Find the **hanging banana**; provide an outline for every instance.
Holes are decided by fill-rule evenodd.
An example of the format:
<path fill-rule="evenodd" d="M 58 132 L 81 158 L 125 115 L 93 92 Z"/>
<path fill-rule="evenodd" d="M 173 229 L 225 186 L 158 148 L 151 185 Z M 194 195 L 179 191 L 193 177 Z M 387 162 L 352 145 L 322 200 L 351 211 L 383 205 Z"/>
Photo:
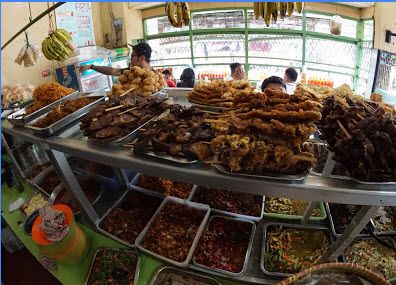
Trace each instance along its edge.
<path fill-rule="evenodd" d="M 171 25 L 174 27 L 181 27 L 184 25 L 188 26 L 190 22 L 190 13 L 189 6 L 187 2 L 167 2 L 165 6 L 165 12 Z"/>
<path fill-rule="evenodd" d="M 50 34 L 42 43 L 41 47 L 44 55 L 47 59 L 60 61 L 62 62 L 69 58 L 72 53 L 74 49 L 71 43 L 72 39 L 70 33 L 65 30 L 61 29 L 57 29 Z"/>
<path fill-rule="evenodd" d="M 281 19 L 284 19 L 286 16 L 291 17 L 294 11 L 301 13 L 305 6 L 305 2 L 254 2 L 253 4 L 254 16 L 256 20 L 263 18 L 266 26 L 269 27 L 271 22 L 276 23 L 279 14 Z"/>

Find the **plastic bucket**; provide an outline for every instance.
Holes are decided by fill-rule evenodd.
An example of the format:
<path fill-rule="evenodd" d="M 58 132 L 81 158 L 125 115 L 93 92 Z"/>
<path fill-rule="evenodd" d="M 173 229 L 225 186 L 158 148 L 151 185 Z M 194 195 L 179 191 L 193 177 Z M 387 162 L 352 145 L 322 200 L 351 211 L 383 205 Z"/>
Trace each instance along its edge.
<path fill-rule="evenodd" d="M 45 236 L 45 233 L 41 230 L 39 226 L 42 222 L 42 218 L 40 215 L 34 222 L 32 230 L 32 239 L 37 245 L 40 251 L 40 254 L 44 255 L 55 262 L 61 264 L 72 264 L 77 263 L 85 257 L 89 249 L 89 241 L 84 231 L 76 224 L 72 210 L 68 206 L 61 204 L 51 206 L 52 208 L 63 212 L 66 217 L 66 222 L 69 226 L 69 231 L 61 241 L 55 242 L 48 241 Z"/>

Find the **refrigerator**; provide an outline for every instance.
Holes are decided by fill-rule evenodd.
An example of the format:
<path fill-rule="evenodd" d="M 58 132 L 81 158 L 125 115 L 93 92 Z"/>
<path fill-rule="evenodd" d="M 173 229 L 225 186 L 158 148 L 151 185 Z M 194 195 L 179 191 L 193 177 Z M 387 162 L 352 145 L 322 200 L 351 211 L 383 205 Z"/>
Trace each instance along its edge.
<path fill-rule="evenodd" d="M 384 102 L 392 105 L 396 106 L 396 54 L 389 53 L 384 51 L 379 51 L 379 55 L 377 60 L 377 64 L 374 81 L 373 92 L 377 93 L 381 95 Z"/>
<path fill-rule="evenodd" d="M 97 72 L 93 70 L 88 70 L 81 73 L 79 72 L 78 67 L 84 65 L 91 65 L 91 64 L 99 66 L 111 66 L 109 58 L 94 58 L 96 59 L 85 60 L 56 69 L 56 73 L 57 77 L 59 83 L 67 87 L 72 88 L 81 92 L 87 92 L 89 93 L 101 91 L 107 91 L 111 89 L 112 85 L 112 80 L 111 76 L 105 75 Z"/>

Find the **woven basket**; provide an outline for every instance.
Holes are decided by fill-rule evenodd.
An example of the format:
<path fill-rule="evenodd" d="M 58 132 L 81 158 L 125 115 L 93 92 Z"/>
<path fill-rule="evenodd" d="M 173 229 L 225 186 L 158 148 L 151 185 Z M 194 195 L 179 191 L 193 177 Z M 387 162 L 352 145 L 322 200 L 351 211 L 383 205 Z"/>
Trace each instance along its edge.
<path fill-rule="evenodd" d="M 337 273 L 345 273 L 354 274 L 370 282 L 374 285 L 389 285 L 391 284 L 376 273 L 366 268 L 356 264 L 350 263 L 325 263 L 327 264 L 322 264 L 311 267 L 292 276 L 278 283 L 278 285 L 291 285 L 295 282 L 301 279 L 307 275 L 314 273 L 318 273 L 322 271 L 333 270 L 337 270 Z"/>

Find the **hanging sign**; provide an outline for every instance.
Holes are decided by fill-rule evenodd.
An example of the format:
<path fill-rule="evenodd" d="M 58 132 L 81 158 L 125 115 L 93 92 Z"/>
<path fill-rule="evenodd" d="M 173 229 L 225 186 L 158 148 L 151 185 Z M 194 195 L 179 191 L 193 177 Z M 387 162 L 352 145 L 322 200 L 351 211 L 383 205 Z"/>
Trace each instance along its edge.
<path fill-rule="evenodd" d="M 91 3 L 87 2 L 67 2 L 55 10 L 57 28 L 61 28 L 66 30 L 70 32 L 73 38 L 73 42 L 77 48 L 91 46 L 95 46 L 95 40 L 93 26 L 92 16 Z"/>

